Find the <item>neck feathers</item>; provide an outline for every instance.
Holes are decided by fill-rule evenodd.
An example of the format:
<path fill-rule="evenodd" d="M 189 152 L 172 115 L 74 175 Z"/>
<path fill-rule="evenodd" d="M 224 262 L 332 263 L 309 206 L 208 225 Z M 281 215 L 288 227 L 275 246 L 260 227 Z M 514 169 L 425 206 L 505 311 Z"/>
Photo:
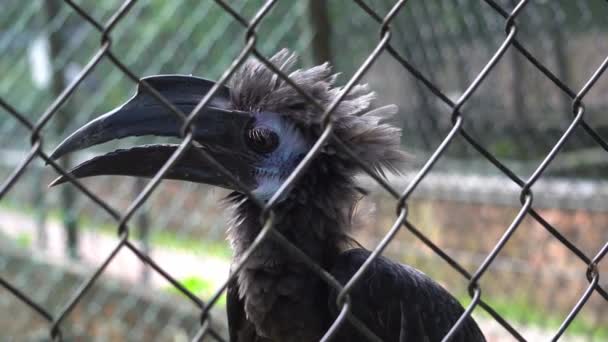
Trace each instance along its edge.
<path fill-rule="evenodd" d="M 322 175 L 307 173 L 292 190 L 284 201 L 280 202 L 275 208 L 275 228 L 295 245 L 317 261 L 327 261 L 349 244 L 350 240 L 348 234 L 352 227 L 355 208 L 361 196 L 355 189 L 353 178 L 326 174 Z M 260 219 L 261 210 L 242 194 L 234 193 L 226 198 L 233 206 L 233 215 L 229 231 L 229 239 L 234 250 L 236 260 L 251 245 L 262 228 L 262 223 Z M 283 247 L 270 248 L 279 257 L 283 257 Z"/>

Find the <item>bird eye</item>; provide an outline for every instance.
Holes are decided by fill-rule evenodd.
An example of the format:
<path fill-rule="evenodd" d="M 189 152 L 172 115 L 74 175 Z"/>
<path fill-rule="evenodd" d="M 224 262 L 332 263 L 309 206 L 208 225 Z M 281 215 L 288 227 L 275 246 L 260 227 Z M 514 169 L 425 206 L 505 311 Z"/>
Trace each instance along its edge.
<path fill-rule="evenodd" d="M 301 102 L 298 102 L 288 105 L 288 109 L 296 111 L 305 110 L 307 106 L 306 107 L 306 103 Z"/>
<path fill-rule="evenodd" d="M 269 153 L 273 151 L 278 147 L 279 143 L 279 138 L 277 134 L 273 131 L 265 127 L 254 127 L 249 130 L 247 134 L 247 139 L 250 147 L 254 150 L 259 153 Z"/>

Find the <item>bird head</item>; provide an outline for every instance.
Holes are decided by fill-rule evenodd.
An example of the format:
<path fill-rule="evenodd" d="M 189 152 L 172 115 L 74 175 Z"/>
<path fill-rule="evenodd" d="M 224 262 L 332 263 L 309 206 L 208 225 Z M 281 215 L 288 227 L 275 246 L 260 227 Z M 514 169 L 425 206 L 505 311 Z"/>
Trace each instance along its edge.
<path fill-rule="evenodd" d="M 192 133 L 195 141 L 166 173 L 165 178 L 196 182 L 234 189 L 231 181 L 209 163 L 196 149 L 204 150 L 229 171 L 256 196 L 263 200 L 269 199 L 312 147 L 321 132 L 322 111 L 312 104 L 294 88 L 257 60 L 251 59 L 244 63 L 231 79 L 230 86 L 221 86 L 193 122 Z M 400 130 L 383 120 L 396 113 L 397 107 L 392 105 L 370 110 L 370 104 L 375 95 L 364 85 L 358 85 L 352 88 L 332 113 L 333 134 L 350 147 L 363 163 L 381 172 L 386 169 L 396 172 L 406 156 L 400 149 Z M 120 138 L 145 135 L 179 137 L 183 121 L 140 85 L 135 95 L 123 105 L 94 119 L 77 130 L 57 146 L 50 156 L 55 159 L 72 152 Z M 154 144 L 122 149 L 87 160 L 70 171 L 74 177 L 79 178 L 101 175 L 122 175 L 152 178 L 179 146 L 168 144 Z M 328 107 L 341 92 L 341 88 L 334 87 L 336 76 L 327 63 L 307 69 L 292 70 L 297 58 L 286 50 L 282 50 L 269 60 L 323 107 Z M 193 76 L 173 75 L 149 76 L 143 79 L 169 102 L 184 113 L 189 114 L 216 83 Z M 331 141 L 324 145 L 303 178 L 326 179 L 329 174 L 338 182 L 350 179 L 360 171 L 359 166 Z M 62 176 L 53 181 L 52 185 L 63 183 L 68 179 Z"/>

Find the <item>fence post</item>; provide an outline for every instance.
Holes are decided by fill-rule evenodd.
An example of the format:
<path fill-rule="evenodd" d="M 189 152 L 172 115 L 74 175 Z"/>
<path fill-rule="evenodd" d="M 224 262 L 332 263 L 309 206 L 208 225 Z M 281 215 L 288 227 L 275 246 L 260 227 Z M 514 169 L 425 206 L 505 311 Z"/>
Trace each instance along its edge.
<path fill-rule="evenodd" d="M 309 11 L 310 24 L 313 30 L 312 48 L 314 61 L 319 64 L 321 63 L 328 62 L 333 63 L 332 55 L 330 46 L 331 34 L 331 29 L 329 20 L 328 5 L 326 1 L 322 0 L 310 0 Z"/>
<path fill-rule="evenodd" d="M 78 259 L 78 224 L 74 204 L 76 195 L 73 188 L 69 185 L 60 187 L 60 204 L 63 222 L 66 234 L 67 253 L 73 259 Z M 53 32 L 48 32 L 50 56 L 51 61 L 56 61 L 60 51 L 63 50 L 64 44 L 60 29 Z M 51 92 L 54 97 L 58 97 L 67 86 L 66 82 L 64 79 L 63 68 L 52 72 L 52 79 Z M 68 105 L 64 105 L 64 110 L 59 112 L 55 117 L 57 135 L 63 134 L 69 123 L 69 116 L 62 114 L 71 112 Z M 54 1 L 45 1 L 46 15 L 46 27 L 50 26 L 51 22 L 60 13 L 60 2 Z M 62 157 L 58 164 L 65 169 L 69 169 L 72 164 L 70 155 Z"/>
<path fill-rule="evenodd" d="M 526 98 L 524 85 L 526 81 L 524 66 L 524 61 L 518 52 L 516 53 L 512 51 L 510 56 L 512 79 L 511 87 L 512 93 L 512 97 L 511 104 L 514 114 L 520 122 L 524 123 L 522 128 L 525 132 L 524 136 L 535 137 L 534 133 L 530 128 L 527 110 Z M 517 152 L 522 154 L 527 159 L 532 153 L 532 155 L 537 152 L 528 149 L 522 149 Z M 517 129 L 515 128 L 509 127 L 513 134 L 517 134 Z M 512 153 L 510 151 L 506 153 Z"/>
<path fill-rule="evenodd" d="M 149 229 L 150 222 L 147 209 L 146 211 L 147 203 L 144 203 L 139 211 L 136 221 L 137 223 L 137 227 L 138 237 L 141 243 L 141 249 L 144 254 L 149 255 L 151 250 L 149 234 L 150 227 Z M 143 263 L 140 276 L 141 278 L 141 283 L 148 286 L 150 279 L 150 268 L 147 263 Z M 145 187 L 146 181 L 138 177 L 135 182 L 135 193 L 141 193 Z"/>
<path fill-rule="evenodd" d="M 562 29 L 559 25 L 551 25 L 550 33 L 552 44 L 554 51 L 555 62 L 557 67 L 557 75 L 564 83 L 569 84 L 570 82 L 570 72 L 568 62 L 567 54 L 565 50 L 565 41 L 563 36 Z M 560 96 L 560 106 L 565 118 L 568 119 L 572 117 L 571 100 L 566 96 Z"/>
<path fill-rule="evenodd" d="M 47 227 L 46 223 L 47 215 L 47 206 L 43 192 L 44 186 L 44 173 L 42 167 L 35 167 L 33 170 L 33 179 L 31 191 L 33 205 L 36 215 L 36 241 L 35 241 L 37 248 L 44 250 L 47 248 L 48 242 Z"/>

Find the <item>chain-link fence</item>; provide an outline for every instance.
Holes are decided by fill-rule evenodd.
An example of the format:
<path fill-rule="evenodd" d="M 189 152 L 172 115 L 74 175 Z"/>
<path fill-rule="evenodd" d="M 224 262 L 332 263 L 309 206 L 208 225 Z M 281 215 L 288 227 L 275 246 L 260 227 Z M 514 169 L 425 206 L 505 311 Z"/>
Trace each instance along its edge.
<path fill-rule="evenodd" d="M 221 307 L 228 276 L 225 247 L 205 242 L 223 239 L 224 224 L 217 201 L 220 194 L 207 194 L 207 187 L 162 182 L 163 174 L 193 140 L 188 124 L 207 103 L 210 95 L 191 113 L 174 113 L 184 119 L 186 130 L 179 149 L 152 181 L 117 183 L 115 179 L 84 183 L 70 177 L 71 184 L 56 191 L 45 190 L 52 175 L 42 167 L 45 162 L 62 175 L 72 161 L 53 162 L 46 152 L 62 137 L 130 95 L 135 83 L 156 96 L 160 95 L 139 78 L 154 73 L 189 73 L 218 78 L 223 85 L 246 58 L 257 58 L 297 89 L 296 85 L 265 58 L 282 45 L 300 52 L 304 65 L 329 58 L 348 79 L 340 99 L 364 77 L 378 91 L 381 101 L 399 103 L 404 148 L 414 152 L 419 162 L 405 179 L 385 180 L 371 174 L 370 185 L 386 210 L 379 210 L 378 230 L 367 240 L 376 256 L 385 249 L 430 250 L 423 259 L 436 261 L 425 272 L 439 269 L 454 273 L 443 282 L 469 293 L 466 315 L 485 313 L 515 339 L 533 338 L 511 319 L 509 308 L 494 300 L 502 292 L 518 297 L 520 293 L 498 289 L 502 273 L 531 271 L 533 284 L 525 287 L 513 277 L 509 289 L 522 287 L 536 298 L 535 285 L 557 297 L 548 310 L 560 311 L 559 323 L 544 327 L 555 340 L 573 328 L 586 311 L 592 322 L 589 337 L 605 338 L 607 286 L 600 282 L 601 261 L 608 250 L 607 222 L 603 216 L 565 231 L 561 220 L 541 209 L 564 206 L 548 204 L 557 199 L 572 200 L 568 207 L 604 212 L 606 151 L 605 82 L 600 78 L 608 64 L 605 19 L 607 2 L 460 1 L 336 2 L 224 1 L 77 2 L 69 1 L 9 2 L 1 16 L 0 100 L 4 182 L 0 189 L 3 233 L 10 237 L 3 250 L 0 284 L 13 295 L 0 295 L 1 305 L 17 314 L 2 323 L 3 330 L 17 336 L 64 338 L 83 336 L 139 339 L 159 338 L 226 339 L 221 314 L 210 311 Z M 518 199 L 517 208 L 499 218 L 487 241 L 479 241 L 475 227 L 488 215 L 477 206 L 469 208 L 472 224 L 442 238 L 425 226 L 429 221 L 418 217 L 420 201 L 437 198 L 453 196 L 483 204 Z M 326 120 L 319 141 L 264 209 L 265 225 L 252 251 L 265 239 L 276 239 L 340 293 L 342 313 L 326 334 L 327 339 L 349 318 L 348 291 L 358 280 L 360 273 L 342 287 L 271 227 L 275 200 L 290 187 L 332 135 L 332 120 Z M 513 245 L 538 250 L 536 237 L 551 249 L 531 256 L 544 255 L 534 268 L 529 259 L 506 263 L 502 257 Z M 585 284 L 574 285 L 548 265 L 571 259 L 568 276 Z M 195 276 L 214 272 L 218 281 L 208 285 Z M 455 212 L 447 206 L 435 206 L 433 216 Z M 329 119 L 339 100 L 327 108 L 317 107 Z M 395 237 L 403 226 L 415 236 Z M 177 306 L 171 288 L 184 295 Z M 196 287 L 209 287 L 202 301 Z M 108 273 L 120 280 L 106 285 Z M 357 160 L 344 143 L 334 141 Z M 64 258 L 64 240 L 71 261 Z M 388 222 L 396 205 L 398 214 Z"/>

